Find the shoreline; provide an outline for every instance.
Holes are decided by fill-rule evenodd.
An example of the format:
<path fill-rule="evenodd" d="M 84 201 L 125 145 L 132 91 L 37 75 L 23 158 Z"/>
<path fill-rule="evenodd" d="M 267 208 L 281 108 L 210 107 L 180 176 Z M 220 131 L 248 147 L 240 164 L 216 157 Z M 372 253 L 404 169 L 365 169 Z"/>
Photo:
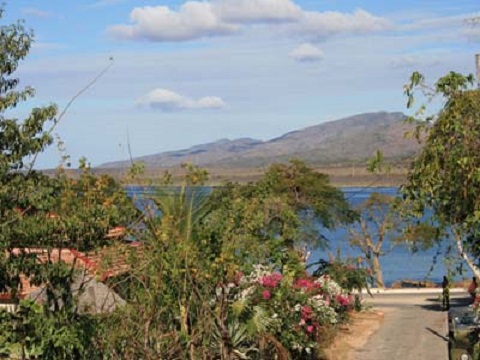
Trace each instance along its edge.
<path fill-rule="evenodd" d="M 397 187 L 405 182 L 408 170 L 404 167 L 396 167 L 391 169 L 388 173 L 380 174 L 372 174 L 367 169 L 367 165 L 358 165 L 354 166 L 340 165 L 332 165 L 330 166 L 311 166 L 316 171 L 328 175 L 330 179 L 330 183 L 337 188 L 354 187 L 361 187 L 365 188 L 374 187 Z M 265 172 L 268 167 L 242 168 L 227 168 L 203 167 L 209 172 L 209 180 L 206 186 L 219 186 L 227 182 L 249 183 L 259 180 Z M 174 185 L 181 184 L 185 173 L 184 169 L 179 168 L 147 168 L 143 174 L 133 183 L 128 185 L 155 185 L 156 179 L 161 179 L 167 170 L 172 176 Z M 99 175 L 103 174 L 108 175 L 119 181 L 126 180 L 128 173 L 128 169 L 120 168 L 92 168 L 93 173 Z M 67 169 L 66 174 L 72 177 L 77 177 L 80 171 L 76 169 Z M 45 169 L 41 171 L 47 175 L 53 175 L 56 169 Z"/>

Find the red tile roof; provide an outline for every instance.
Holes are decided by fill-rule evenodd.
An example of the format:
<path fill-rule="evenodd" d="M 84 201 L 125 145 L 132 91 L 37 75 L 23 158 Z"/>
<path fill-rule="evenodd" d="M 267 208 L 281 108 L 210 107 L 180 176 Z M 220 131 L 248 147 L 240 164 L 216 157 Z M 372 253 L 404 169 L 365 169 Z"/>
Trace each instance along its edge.
<path fill-rule="evenodd" d="M 73 264 L 80 269 L 84 269 L 92 275 L 96 276 L 100 281 L 104 281 L 109 278 L 127 272 L 130 268 L 131 258 L 140 255 L 143 251 L 143 247 L 141 243 L 137 242 L 133 242 L 128 244 L 117 243 L 111 246 L 105 247 L 94 252 L 84 253 L 71 249 L 57 249 L 29 248 L 16 248 L 12 250 L 12 254 L 19 255 L 22 253 L 29 254 L 36 254 L 37 259 L 40 263 L 55 262 L 62 261 L 68 264 Z M 26 276 L 20 275 L 21 287 L 19 297 L 22 298 L 34 290 L 38 289 L 38 287 L 32 286 L 29 280 Z M 12 298 L 9 293 L 0 293 L 0 300 L 8 300 Z"/>

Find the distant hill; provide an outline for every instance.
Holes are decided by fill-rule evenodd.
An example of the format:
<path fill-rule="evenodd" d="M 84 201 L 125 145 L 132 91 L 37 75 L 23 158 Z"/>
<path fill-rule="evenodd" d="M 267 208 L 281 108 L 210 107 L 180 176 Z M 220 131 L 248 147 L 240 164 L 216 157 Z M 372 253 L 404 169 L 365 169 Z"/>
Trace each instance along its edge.
<path fill-rule="evenodd" d="M 231 140 L 224 139 L 211 143 L 194 146 L 188 149 L 161 153 L 135 158 L 134 161 L 144 161 L 148 168 L 175 167 L 182 163 L 193 163 L 204 167 L 227 168 L 244 168 L 265 166 L 271 163 L 287 161 L 292 158 L 303 159 L 312 166 L 341 165 L 366 162 L 378 150 L 382 151 L 386 159 L 393 160 L 400 160 L 410 157 L 419 149 L 419 145 L 413 139 L 405 139 L 403 135 L 409 126 L 403 122 L 405 115 L 399 112 L 377 112 L 357 115 L 287 133 L 279 137 L 266 141 L 244 138 Z M 122 168 L 130 162 L 121 161 L 103 164 L 99 168 Z"/>

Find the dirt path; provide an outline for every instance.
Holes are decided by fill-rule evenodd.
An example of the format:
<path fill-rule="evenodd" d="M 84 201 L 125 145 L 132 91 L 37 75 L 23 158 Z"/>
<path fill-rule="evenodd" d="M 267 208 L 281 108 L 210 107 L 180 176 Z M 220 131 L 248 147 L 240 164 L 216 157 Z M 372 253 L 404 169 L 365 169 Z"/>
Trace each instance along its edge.
<path fill-rule="evenodd" d="M 369 300 L 368 303 L 385 314 L 383 323 L 373 335 L 369 337 L 365 344 L 350 352 L 349 358 L 356 360 L 404 359 L 441 360 L 448 359 L 447 313 L 440 310 L 439 292 L 425 293 L 414 292 L 408 293 L 380 294 Z M 460 304 L 465 297 L 464 293 L 452 294 L 452 306 Z"/>
<path fill-rule="evenodd" d="M 374 311 L 367 311 L 369 312 L 353 313 L 350 323 L 346 326 L 342 326 L 336 336 L 333 343 L 323 353 L 323 358 L 326 360 L 344 360 L 353 359 L 352 355 L 355 350 L 364 347 L 370 336 L 378 330 L 382 324 L 384 319 L 384 315 L 382 312 Z"/>

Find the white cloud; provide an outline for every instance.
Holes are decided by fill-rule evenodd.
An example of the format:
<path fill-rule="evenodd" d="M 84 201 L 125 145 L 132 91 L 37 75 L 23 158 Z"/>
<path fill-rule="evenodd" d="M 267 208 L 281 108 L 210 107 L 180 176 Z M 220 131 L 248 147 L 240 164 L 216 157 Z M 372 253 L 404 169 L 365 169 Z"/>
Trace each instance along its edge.
<path fill-rule="evenodd" d="M 415 20 L 407 23 L 400 26 L 399 29 L 404 30 L 428 30 L 444 28 L 453 26 L 456 27 L 461 26 L 469 16 L 468 14 L 461 14 L 457 15 L 446 16 L 432 17 L 428 17 Z"/>
<path fill-rule="evenodd" d="M 136 104 L 140 106 L 144 106 L 165 111 L 176 111 L 192 109 L 220 109 L 226 106 L 225 102 L 220 97 L 212 96 L 203 97 L 196 100 L 179 94 L 173 91 L 165 89 L 158 88 L 151 91 L 137 100 Z"/>
<path fill-rule="evenodd" d="M 165 6 L 148 6 L 134 8 L 130 14 L 131 24 L 123 24 L 110 27 L 109 31 L 113 36 L 123 39 L 148 39 L 154 41 L 185 41 L 208 37 L 229 35 L 252 24 L 263 23 L 282 27 L 296 34 L 300 34 L 309 39 L 317 40 L 324 37 L 344 33 L 362 33 L 382 31 L 391 28 L 390 22 L 384 18 L 375 16 L 365 10 L 359 9 L 352 13 L 304 11 L 301 7 L 291 0 L 215 0 L 199 2 L 191 0 L 184 3 L 177 11 Z"/>
<path fill-rule="evenodd" d="M 390 29 L 392 25 L 389 21 L 384 18 L 375 16 L 365 10 L 359 9 L 352 13 L 344 13 L 332 11 L 322 12 L 305 12 L 303 17 L 296 27 L 296 31 L 304 34 L 311 38 L 318 39 L 338 34 L 347 33 L 364 33 L 384 31 Z"/>
<path fill-rule="evenodd" d="M 194 103 L 194 108 L 215 109 L 220 109 L 225 107 L 226 105 L 224 101 L 219 97 L 211 96 L 207 96 L 209 97 L 205 97 L 201 98 Z"/>
<path fill-rule="evenodd" d="M 21 12 L 26 15 L 32 16 L 40 18 L 46 18 L 53 17 L 56 15 L 52 12 L 43 10 L 37 8 L 29 7 L 30 8 L 25 8 L 21 9 Z"/>
<path fill-rule="evenodd" d="M 475 26 L 477 27 L 470 27 L 466 29 L 463 30 L 463 34 L 467 37 L 468 40 L 474 42 L 480 42 L 480 24 L 479 24 Z"/>
<path fill-rule="evenodd" d="M 116 37 L 130 39 L 137 39 L 142 38 L 157 41 L 184 41 L 204 37 L 226 35 L 235 31 L 237 27 L 231 24 L 224 23 L 213 11 L 211 3 L 203 2 L 189 1 L 182 5 L 179 11 L 172 11 L 167 7 L 163 6 L 136 8 L 131 12 L 130 17 L 134 25 L 118 25 L 110 28 L 110 32 Z"/>
<path fill-rule="evenodd" d="M 220 18 L 226 21 L 237 23 L 262 22 L 285 22 L 298 20 L 302 15 L 302 9 L 291 0 L 216 0 L 211 4 L 214 6 L 214 10 Z"/>
<path fill-rule="evenodd" d="M 318 62 L 324 58 L 324 53 L 320 48 L 316 47 L 309 43 L 304 43 L 299 46 L 291 52 L 289 54 L 290 57 L 295 60 L 301 62 Z"/>

